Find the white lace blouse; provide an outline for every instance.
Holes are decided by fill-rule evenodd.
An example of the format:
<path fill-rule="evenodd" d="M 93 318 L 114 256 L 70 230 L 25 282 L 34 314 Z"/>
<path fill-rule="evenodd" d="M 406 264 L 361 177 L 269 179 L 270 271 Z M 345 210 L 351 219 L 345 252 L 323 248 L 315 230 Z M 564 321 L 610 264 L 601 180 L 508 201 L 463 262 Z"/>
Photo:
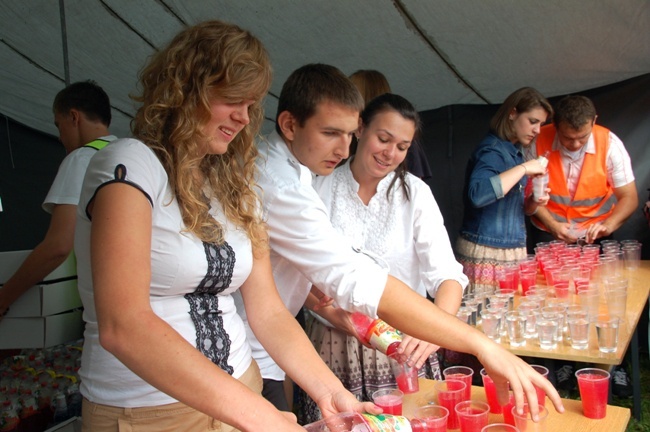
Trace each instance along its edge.
<path fill-rule="evenodd" d="M 441 213 L 428 185 L 413 175 L 407 174 L 406 181 L 410 189 L 410 200 L 406 200 L 404 193 L 398 182 L 393 186 L 389 200 L 385 194 L 395 174 L 391 173 L 379 183 L 377 192 L 366 206 L 358 196 L 359 185 L 354 179 L 348 162 L 335 170 L 332 175 L 314 179 L 314 186 L 326 205 L 334 228 L 352 240 L 356 247 L 367 249 L 383 258 L 389 266 L 389 273 L 407 284 L 424 297 L 427 291 L 433 298 L 441 283 L 446 280 L 457 280 L 464 289 L 468 283 L 467 277 L 463 274 L 462 267 L 455 259 Z"/>

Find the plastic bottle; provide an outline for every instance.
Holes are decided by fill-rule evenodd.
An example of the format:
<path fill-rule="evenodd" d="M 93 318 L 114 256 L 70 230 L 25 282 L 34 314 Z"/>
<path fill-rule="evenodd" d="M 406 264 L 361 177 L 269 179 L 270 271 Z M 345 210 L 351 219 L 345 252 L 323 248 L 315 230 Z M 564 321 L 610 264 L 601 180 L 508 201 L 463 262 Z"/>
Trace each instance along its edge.
<path fill-rule="evenodd" d="M 405 417 L 383 414 L 377 415 L 354 413 L 342 413 L 310 424 L 303 427 L 310 432 L 416 432 L 427 432 L 427 427 L 424 420 L 416 419 L 410 420 Z"/>
<path fill-rule="evenodd" d="M 361 313 L 355 312 L 350 316 L 356 331 L 366 343 L 370 344 L 374 348 L 386 355 L 390 355 L 394 353 L 402 340 L 401 334 L 394 328 L 381 319 L 373 319 Z"/>
<path fill-rule="evenodd" d="M 66 420 L 70 417 L 68 412 L 68 408 L 65 394 L 61 392 L 58 392 L 54 400 L 53 411 L 54 411 L 53 418 L 53 426 Z"/>
<path fill-rule="evenodd" d="M 551 152 L 547 151 L 542 155 L 538 156 L 537 160 L 538 160 L 544 169 L 546 169 L 548 165 L 548 157 L 550 153 Z"/>

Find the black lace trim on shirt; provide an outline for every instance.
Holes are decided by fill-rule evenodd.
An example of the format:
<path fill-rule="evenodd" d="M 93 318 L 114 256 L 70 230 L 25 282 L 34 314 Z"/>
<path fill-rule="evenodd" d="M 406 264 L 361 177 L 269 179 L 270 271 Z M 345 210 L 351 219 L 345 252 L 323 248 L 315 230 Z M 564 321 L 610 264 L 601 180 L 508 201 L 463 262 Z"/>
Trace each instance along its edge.
<path fill-rule="evenodd" d="M 150 203 L 151 206 L 154 207 L 153 201 L 148 193 L 143 190 L 139 185 L 130 181 L 126 180 L 127 172 L 126 168 L 123 164 L 119 164 L 115 166 L 114 175 L 114 179 L 106 182 L 98 186 L 95 191 L 93 195 L 86 206 L 85 211 L 88 219 L 92 221 L 92 216 L 90 212 L 90 208 L 99 190 L 104 187 L 108 185 L 116 183 L 120 183 L 127 184 L 137 189 L 142 192 Z"/>
<path fill-rule="evenodd" d="M 204 355 L 223 370 L 232 375 L 234 371 L 227 363 L 230 353 L 231 340 L 223 325 L 222 312 L 219 308 L 219 294 L 230 286 L 235 262 L 235 252 L 227 242 L 221 245 L 210 244 L 203 242 L 204 248 L 208 265 L 207 273 L 195 292 L 184 295 L 190 306 L 190 315 L 196 329 L 196 346 Z"/>

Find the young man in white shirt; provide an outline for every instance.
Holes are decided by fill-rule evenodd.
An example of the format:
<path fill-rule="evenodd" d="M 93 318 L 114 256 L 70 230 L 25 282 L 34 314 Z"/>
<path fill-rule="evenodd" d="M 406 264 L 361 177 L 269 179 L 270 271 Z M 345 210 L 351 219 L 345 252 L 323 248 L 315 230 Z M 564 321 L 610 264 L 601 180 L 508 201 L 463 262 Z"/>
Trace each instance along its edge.
<path fill-rule="evenodd" d="M 279 100 L 275 131 L 259 143 L 258 164 L 262 203 L 269 229 L 272 265 L 277 288 L 286 306 L 294 316 L 299 312 L 313 285 L 332 298 L 342 310 L 357 311 L 373 317 L 380 317 L 413 338 L 407 337 L 400 348 L 419 368 L 435 348 L 431 343 L 476 355 L 496 379 L 505 404 L 508 382 L 517 394 L 519 404 L 523 403 L 523 390 L 531 399 L 536 398 L 533 382 L 546 390 L 559 411 L 563 410 L 559 397 L 552 387 L 524 362 L 492 342 L 480 332 L 464 324 L 389 275 L 384 265 L 371 254 L 354 248 L 350 242 L 333 228 L 323 202 L 311 185 L 312 175 L 330 175 L 341 160 L 348 157 L 350 141 L 358 127 L 363 101 L 354 84 L 336 67 L 320 64 L 309 64 L 293 72 L 284 85 Z M 265 395 L 280 409 L 289 409 L 281 390 L 284 374 L 262 348 L 249 330 L 248 336 L 264 379 Z"/>
<path fill-rule="evenodd" d="M 50 223 L 44 239 L 35 247 L 12 277 L 0 289 L 0 320 L 8 312 L 10 305 L 31 287 L 41 281 L 61 264 L 70 254 L 73 248 L 76 214 L 82 183 L 90 158 L 107 143 L 117 138 L 108 132 L 111 120 L 111 109 L 109 97 L 102 88 L 92 81 L 85 81 L 71 84 L 59 92 L 54 99 L 53 108 L 55 125 L 59 131 L 59 138 L 65 149 L 67 154 L 60 166 L 54 181 L 42 205 L 43 209 L 51 215 Z"/>

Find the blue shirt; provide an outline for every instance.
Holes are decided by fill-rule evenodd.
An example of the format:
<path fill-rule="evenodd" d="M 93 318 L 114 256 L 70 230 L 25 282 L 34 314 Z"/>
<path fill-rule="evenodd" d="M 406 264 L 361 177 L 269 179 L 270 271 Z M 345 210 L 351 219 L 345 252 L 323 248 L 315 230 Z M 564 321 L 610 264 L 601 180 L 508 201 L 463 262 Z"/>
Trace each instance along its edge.
<path fill-rule="evenodd" d="M 464 192 L 464 215 L 460 235 L 468 241 L 486 246 L 500 248 L 512 248 L 525 247 L 526 241 L 524 206 L 524 190 L 527 180 L 525 175 L 508 193 L 504 194 L 499 174 L 510 169 L 524 161 L 520 145 L 504 140 L 490 132 L 481 142 L 471 156 L 466 169 Z"/>

